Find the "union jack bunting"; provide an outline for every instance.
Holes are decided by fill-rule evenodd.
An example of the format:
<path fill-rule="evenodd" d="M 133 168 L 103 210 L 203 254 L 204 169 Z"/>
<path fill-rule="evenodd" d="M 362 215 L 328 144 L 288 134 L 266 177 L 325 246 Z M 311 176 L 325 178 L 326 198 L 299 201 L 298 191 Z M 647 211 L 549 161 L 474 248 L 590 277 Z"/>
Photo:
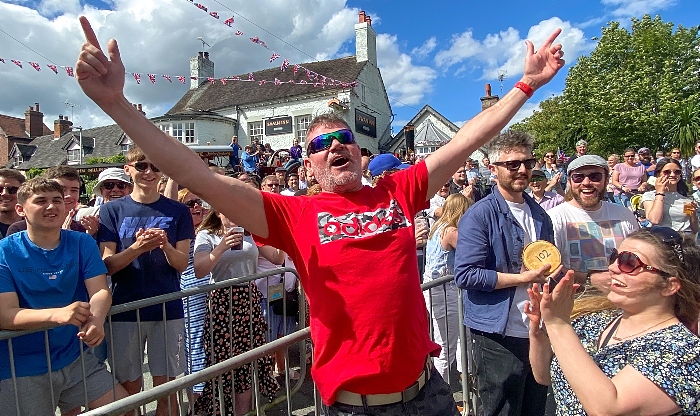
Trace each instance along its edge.
<path fill-rule="evenodd" d="M 0 62 L 5 63 L 5 59 L 4 58 L 0 58 Z"/>
<path fill-rule="evenodd" d="M 41 69 L 40 64 L 35 62 L 29 62 L 29 63 L 35 70 L 39 72 Z"/>
<path fill-rule="evenodd" d="M 280 85 L 281 83 L 281 81 L 277 78 L 275 78 L 274 81 L 274 85 Z"/>
<path fill-rule="evenodd" d="M 12 62 L 21 68 L 22 68 L 22 64 L 21 61 L 16 60 L 12 59 L 11 62 Z"/>
<path fill-rule="evenodd" d="M 234 22 L 234 17 L 232 16 L 224 21 L 224 24 L 230 27 L 231 27 Z"/>
<path fill-rule="evenodd" d="M 275 53 L 274 52 L 270 58 L 270 63 L 279 58 L 280 56 L 279 54 Z"/>
<path fill-rule="evenodd" d="M 284 59 L 282 64 L 281 67 L 280 67 L 283 72 L 286 70 L 290 63 L 291 62 L 287 59 Z"/>
<path fill-rule="evenodd" d="M 212 77 L 208 77 L 207 80 L 212 84 L 216 83 L 215 82 L 215 79 Z"/>
<path fill-rule="evenodd" d="M 253 37 L 249 39 L 254 43 L 259 44 L 260 42 L 259 38 L 257 37 Z"/>
<path fill-rule="evenodd" d="M 249 73 L 248 76 L 248 80 L 250 81 L 254 81 L 254 78 L 253 73 Z"/>
<path fill-rule="evenodd" d="M 70 77 L 74 77 L 74 72 L 72 67 L 67 66 L 63 68 L 66 70 L 68 76 Z"/>
<path fill-rule="evenodd" d="M 243 35 L 243 31 L 242 33 L 239 29 L 238 31 L 236 31 L 235 35 L 239 36 Z"/>
<path fill-rule="evenodd" d="M 163 75 L 161 76 L 167 80 L 172 83 L 171 76 L 169 75 Z"/>
<path fill-rule="evenodd" d="M 239 81 L 242 79 L 238 76 L 235 76 L 231 79 L 234 81 Z"/>
<path fill-rule="evenodd" d="M 293 74 L 296 75 L 298 71 L 299 67 L 299 65 L 297 64 L 295 64 L 293 70 Z"/>
<path fill-rule="evenodd" d="M 185 84 L 186 80 L 184 76 L 182 76 L 178 75 L 177 78 L 182 84 Z"/>
<path fill-rule="evenodd" d="M 53 72 L 57 74 L 58 73 L 57 68 L 57 66 L 53 64 L 47 64 L 47 68 L 48 66 Z"/>
<path fill-rule="evenodd" d="M 261 86 L 265 84 L 266 82 L 266 80 L 261 80 L 260 82 L 259 80 L 259 85 Z"/>
<path fill-rule="evenodd" d="M 215 11 L 208 13 L 213 17 L 217 19 L 219 19 L 219 16 L 217 12 Z"/>
<path fill-rule="evenodd" d="M 225 85 L 226 85 L 226 81 L 228 81 L 224 78 L 222 78 L 221 81 L 222 84 Z"/>
<path fill-rule="evenodd" d="M 194 3 L 194 5 L 200 9 L 205 11 L 205 12 L 209 10 L 203 5 L 198 3 Z"/>
<path fill-rule="evenodd" d="M 140 84 L 141 80 L 141 74 L 139 73 L 132 73 L 133 76 L 137 83 L 138 84 Z"/>
<path fill-rule="evenodd" d="M 156 80 L 156 74 L 147 74 L 149 79 L 152 83 L 153 84 L 155 84 Z"/>

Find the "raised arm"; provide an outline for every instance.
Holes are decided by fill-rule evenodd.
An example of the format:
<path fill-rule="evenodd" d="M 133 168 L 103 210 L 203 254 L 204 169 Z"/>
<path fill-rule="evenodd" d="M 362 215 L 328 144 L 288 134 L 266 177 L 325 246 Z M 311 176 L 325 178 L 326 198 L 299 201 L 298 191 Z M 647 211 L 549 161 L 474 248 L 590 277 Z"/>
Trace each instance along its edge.
<path fill-rule="evenodd" d="M 268 229 L 262 199 L 260 192 L 240 181 L 212 172 L 193 151 L 180 142 L 165 134 L 132 106 L 125 97 L 123 92 L 125 72 L 116 40 L 110 39 L 107 45 L 107 56 L 103 51 L 91 26 L 86 17 L 79 17 L 86 39 L 76 64 L 76 77 L 85 94 L 90 98 L 118 124 L 122 129 L 143 151 L 152 162 L 167 175 L 211 204 L 214 208 L 251 232 L 262 237 L 267 237 Z"/>
<path fill-rule="evenodd" d="M 442 147 L 425 160 L 429 174 L 429 186 L 427 194 L 432 197 L 439 189 L 468 157 L 478 148 L 500 132 L 513 117 L 526 101 L 528 96 L 518 88 L 514 88 L 494 105 L 476 116 L 463 126 L 449 143 Z M 552 44 L 562 30 L 557 28 L 536 52 L 531 41 L 526 41 L 527 49 L 526 53 L 524 73 L 521 81 L 535 90 L 548 83 L 565 64 L 561 44 Z"/>

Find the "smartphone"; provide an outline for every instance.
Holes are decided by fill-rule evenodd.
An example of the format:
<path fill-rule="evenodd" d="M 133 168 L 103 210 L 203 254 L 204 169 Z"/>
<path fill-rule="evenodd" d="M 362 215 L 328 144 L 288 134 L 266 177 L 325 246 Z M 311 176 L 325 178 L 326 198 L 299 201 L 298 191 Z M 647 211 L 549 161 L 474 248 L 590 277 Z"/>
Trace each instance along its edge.
<path fill-rule="evenodd" d="M 561 272 L 558 277 L 548 277 L 547 282 L 549 285 L 549 292 L 551 293 L 559 282 L 562 276 Z"/>

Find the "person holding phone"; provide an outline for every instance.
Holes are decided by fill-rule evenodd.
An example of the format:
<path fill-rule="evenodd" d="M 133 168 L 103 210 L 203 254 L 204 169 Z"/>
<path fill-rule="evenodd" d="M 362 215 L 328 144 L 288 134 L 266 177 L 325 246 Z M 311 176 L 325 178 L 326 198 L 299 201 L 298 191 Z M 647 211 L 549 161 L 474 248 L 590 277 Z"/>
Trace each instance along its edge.
<path fill-rule="evenodd" d="M 700 339 L 687 328 L 696 325 L 700 310 L 700 282 L 696 272 L 700 266 L 700 251 L 692 238 L 686 237 L 667 227 L 656 226 L 631 233 L 610 255 L 608 269 L 613 279 L 609 293 L 605 296 L 575 301 L 593 306 L 586 311 L 578 310 L 580 316 L 571 321 L 576 285 L 571 271 L 567 273 L 553 291 L 545 283 L 542 294 L 538 284 L 528 291 L 530 300 L 526 308 L 529 319 L 530 361 L 537 383 L 552 385 L 557 405 L 556 415 L 614 414 L 641 414 L 670 415 L 679 413 L 693 415 L 700 414 Z"/>
<path fill-rule="evenodd" d="M 655 178 L 655 190 L 643 193 L 641 200 L 646 213 L 646 218 L 654 225 L 659 225 L 669 227 L 681 233 L 696 235 L 700 229 L 696 213 L 697 207 L 692 198 L 688 196 L 688 187 L 682 179 L 682 169 L 679 161 L 671 158 L 665 158 L 656 163 Z"/>

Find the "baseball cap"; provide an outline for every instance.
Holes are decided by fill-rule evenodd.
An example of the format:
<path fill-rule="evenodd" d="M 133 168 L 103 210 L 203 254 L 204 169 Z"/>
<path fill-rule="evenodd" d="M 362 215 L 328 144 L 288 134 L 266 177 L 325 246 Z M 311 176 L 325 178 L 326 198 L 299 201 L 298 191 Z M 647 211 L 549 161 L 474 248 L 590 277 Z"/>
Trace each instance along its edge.
<path fill-rule="evenodd" d="M 576 142 L 576 144 L 577 148 L 579 146 L 586 146 L 588 145 L 586 141 L 582 139 Z"/>
<path fill-rule="evenodd" d="M 540 169 L 533 169 L 532 172 L 532 176 L 545 176 L 546 178 L 546 174 Z"/>
<path fill-rule="evenodd" d="M 116 180 L 130 184 L 130 178 L 123 168 L 107 168 L 100 173 L 98 177 L 98 181 L 93 188 L 93 194 L 100 195 L 100 189 L 103 183 L 108 180 Z"/>
<path fill-rule="evenodd" d="M 402 170 L 407 168 L 411 165 L 407 164 L 403 164 L 398 158 L 391 154 L 379 154 L 372 159 L 369 164 L 368 168 L 372 176 L 377 176 L 388 170 L 395 169 Z"/>
<path fill-rule="evenodd" d="M 600 156 L 596 155 L 583 155 L 575 158 L 569 165 L 567 169 L 567 175 L 576 170 L 580 168 L 590 166 L 595 167 L 599 167 L 609 171 L 609 168 L 605 159 Z"/>
<path fill-rule="evenodd" d="M 643 147 L 638 150 L 638 154 L 643 155 L 649 155 L 651 154 L 650 149 L 646 147 Z"/>

